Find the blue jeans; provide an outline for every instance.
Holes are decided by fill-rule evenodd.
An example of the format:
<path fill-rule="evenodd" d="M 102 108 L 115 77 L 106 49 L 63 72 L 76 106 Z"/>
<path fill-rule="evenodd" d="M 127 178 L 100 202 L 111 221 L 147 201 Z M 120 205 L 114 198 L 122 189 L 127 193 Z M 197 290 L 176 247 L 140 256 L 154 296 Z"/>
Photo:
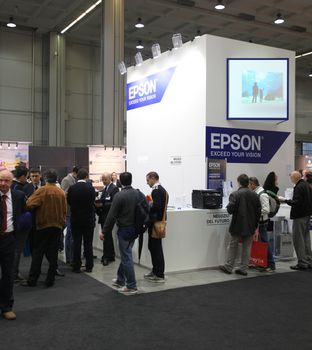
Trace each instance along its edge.
<path fill-rule="evenodd" d="M 264 242 L 268 243 L 268 234 L 267 232 L 268 222 L 266 222 L 262 224 L 259 224 L 259 227 L 260 239 L 263 243 Z M 275 263 L 272 251 L 270 244 L 268 244 L 268 267 L 275 269 Z"/>
<path fill-rule="evenodd" d="M 134 268 L 132 253 L 132 249 L 134 241 L 125 240 L 123 237 L 130 235 L 133 235 L 135 231 L 133 227 L 124 227 L 118 229 L 117 234 L 121 259 L 121 261 L 117 273 L 117 280 L 120 285 L 125 285 L 126 283 L 127 288 L 132 289 L 136 289 L 136 282 Z"/>

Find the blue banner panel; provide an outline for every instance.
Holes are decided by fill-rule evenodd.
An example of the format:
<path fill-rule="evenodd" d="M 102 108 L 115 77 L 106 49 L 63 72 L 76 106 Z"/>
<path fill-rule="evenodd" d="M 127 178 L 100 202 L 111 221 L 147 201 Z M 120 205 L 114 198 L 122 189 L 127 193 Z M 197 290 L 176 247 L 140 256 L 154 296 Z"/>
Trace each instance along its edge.
<path fill-rule="evenodd" d="M 226 159 L 228 163 L 269 163 L 272 158 L 279 149 L 290 134 L 289 132 L 243 129 L 214 127 L 206 126 L 206 158 L 222 159 Z"/>
<path fill-rule="evenodd" d="M 135 81 L 127 84 L 127 110 L 138 108 L 157 103 L 161 102 L 162 99 L 175 70 L 175 66 L 155 74 L 148 76 L 141 80 Z"/>

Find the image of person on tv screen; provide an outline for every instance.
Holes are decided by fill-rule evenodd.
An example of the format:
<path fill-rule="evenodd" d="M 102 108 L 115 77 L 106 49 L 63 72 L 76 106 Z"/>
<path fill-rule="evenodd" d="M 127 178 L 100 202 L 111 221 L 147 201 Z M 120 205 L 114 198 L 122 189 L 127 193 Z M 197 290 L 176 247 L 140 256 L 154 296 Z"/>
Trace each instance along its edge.
<path fill-rule="evenodd" d="M 257 98 L 259 89 L 258 88 L 257 82 L 255 82 L 252 88 L 252 93 L 253 97 L 252 99 L 252 103 L 257 103 Z"/>

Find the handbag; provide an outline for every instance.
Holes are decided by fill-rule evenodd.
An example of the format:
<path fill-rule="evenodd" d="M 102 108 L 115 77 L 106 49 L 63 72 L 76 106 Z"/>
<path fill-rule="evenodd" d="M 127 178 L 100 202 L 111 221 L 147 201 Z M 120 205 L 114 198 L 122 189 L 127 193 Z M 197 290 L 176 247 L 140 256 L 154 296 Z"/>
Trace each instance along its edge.
<path fill-rule="evenodd" d="M 253 238 L 251 249 L 249 265 L 257 267 L 262 267 L 266 268 L 268 265 L 268 243 L 259 241 L 259 231 L 257 230 Z"/>
<path fill-rule="evenodd" d="M 166 237 L 166 225 L 167 223 L 165 219 L 167 207 L 167 201 L 168 195 L 166 191 L 166 197 L 165 201 L 166 203 L 164 208 L 162 220 L 161 221 L 157 221 L 153 223 L 152 232 L 151 237 L 157 239 L 161 239 Z"/>

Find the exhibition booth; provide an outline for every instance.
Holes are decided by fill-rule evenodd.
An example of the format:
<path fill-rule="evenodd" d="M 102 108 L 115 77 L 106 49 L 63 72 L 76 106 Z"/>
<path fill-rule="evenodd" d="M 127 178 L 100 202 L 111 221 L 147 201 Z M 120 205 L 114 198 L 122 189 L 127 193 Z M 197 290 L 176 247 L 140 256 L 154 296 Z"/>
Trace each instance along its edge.
<path fill-rule="evenodd" d="M 96 186 L 101 187 L 100 176 L 104 171 L 122 172 L 125 168 L 133 174 L 133 186 L 148 195 L 151 191 L 146 182 L 146 174 L 152 170 L 159 174 L 161 183 L 169 193 L 167 236 L 163 243 L 167 272 L 183 271 L 217 266 L 223 263 L 228 239 L 228 229 L 230 217 L 225 208 L 230 192 L 237 189 L 236 178 L 242 173 L 257 177 L 262 184 L 269 172 L 275 171 L 278 176 L 279 194 L 283 196 L 290 184 L 289 173 L 294 169 L 295 91 L 295 52 L 209 35 L 205 35 L 184 44 L 180 47 L 163 53 L 158 57 L 127 69 L 126 101 L 127 117 L 127 153 L 124 147 L 97 145 L 79 150 L 64 150 L 61 158 L 55 153 L 55 162 L 65 174 L 70 170 L 58 162 L 68 153 L 66 164 L 71 166 L 78 163 L 89 168 L 90 175 Z M 223 208 L 213 209 L 196 209 L 192 207 L 192 191 L 208 189 L 223 190 Z M 50 167 L 54 153 L 43 148 L 33 148 L 35 165 L 49 152 L 46 162 Z M 140 262 L 143 266 L 151 267 L 146 235 Z M 97 225 L 94 237 L 94 247 L 102 250 L 102 243 L 97 236 L 101 229 Z M 135 262 L 138 262 L 137 241 L 133 250 Z M 284 208 L 282 215 L 288 216 L 289 210 Z"/>
<path fill-rule="evenodd" d="M 290 186 L 289 173 L 294 169 L 295 91 L 295 52 L 208 35 L 204 35 L 176 49 L 162 53 L 160 57 L 144 61 L 141 65 L 128 68 L 127 74 L 127 170 L 133 174 L 133 186 L 140 189 L 145 193 L 151 193 L 144 178 L 149 171 L 159 172 L 160 181 L 169 193 L 168 224 L 167 237 L 163 241 L 167 272 L 212 267 L 223 263 L 228 235 L 228 225 L 230 218 L 224 209 L 192 209 L 191 195 L 193 190 L 206 189 L 217 181 L 209 181 L 217 178 L 224 183 L 231 184 L 229 188 L 237 189 L 236 178 L 242 173 L 257 177 L 262 184 L 269 171 L 277 172 L 281 196 Z M 145 241 L 140 264 L 150 267 L 151 262 Z M 209 170 L 213 166 L 214 175 L 210 176 Z"/>

